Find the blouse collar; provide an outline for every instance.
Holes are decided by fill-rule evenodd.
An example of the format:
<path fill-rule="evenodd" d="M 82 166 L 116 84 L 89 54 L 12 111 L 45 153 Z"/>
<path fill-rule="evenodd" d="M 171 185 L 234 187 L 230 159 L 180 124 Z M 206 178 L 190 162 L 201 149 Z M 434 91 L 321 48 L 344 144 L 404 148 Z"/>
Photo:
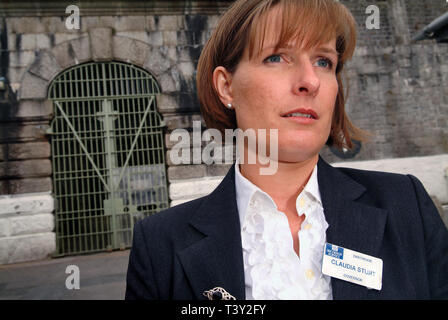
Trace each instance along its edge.
<path fill-rule="evenodd" d="M 273 206 L 277 209 L 276 205 L 270 196 L 246 178 L 240 173 L 239 167 L 240 161 L 237 157 L 235 165 L 235 180 L 236 196 L 237 204 L 241 227 L 243 226 L 244 218 L 250 201 L 254 194 L 258 192 L 266 196 L 271 201 Z M 322 205 L 317 176 L 318 168 L 316 164 L 311 175 L 303 191 L 301 191 L 305 193 L 309 196 L 313 197 L 315 201 Z M 299 200 L 300 193 L 296 201 L 296 205 Z"/>

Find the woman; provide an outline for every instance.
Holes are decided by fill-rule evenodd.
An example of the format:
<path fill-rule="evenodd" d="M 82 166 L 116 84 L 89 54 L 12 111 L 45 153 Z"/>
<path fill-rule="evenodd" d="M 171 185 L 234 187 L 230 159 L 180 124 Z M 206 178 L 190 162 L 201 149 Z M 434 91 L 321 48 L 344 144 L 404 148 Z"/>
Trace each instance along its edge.
<path fill-rule="evenodd" d="M 435 207 L 420 182 L 412 176 L 333 168 L 318 156 L 324 144 L 350 148 L 352 138 L 360 136 L 360 131 L 351 124 L 344 110 L 344 91 L 341 78 L 344 63 L 352 56 L 355 45 L 355 21 L 344 5 L 332 0 L 241 0 L 235 2 L 225 14 L 202 52 L 198 67 L 198 91 L 202 113 L 208 127 L 220 130 L 238 128 L 243 130 L 278 129 L 277 156 L 270 159 L 278 164 L 274 175 L 259 175 L 261 163 L 250 164 L 238 159 L 222 182 L 210 195 L 169 209 L 136 223 L 128 270 L 126 299 L 211 299 L 216 298 L 257 299 L 421 299 L 448 297 L 448 235 Z M 355 257 L 371 264 L 371 271 L 347 262 L 348 251 Z M 253 151 L 245 144 L 242 157 Z M 365 284 L 370 276 L 375 277 L 375 285 Z M 340 277 L 336 273 L 342 268 L 349 270 Z"/>

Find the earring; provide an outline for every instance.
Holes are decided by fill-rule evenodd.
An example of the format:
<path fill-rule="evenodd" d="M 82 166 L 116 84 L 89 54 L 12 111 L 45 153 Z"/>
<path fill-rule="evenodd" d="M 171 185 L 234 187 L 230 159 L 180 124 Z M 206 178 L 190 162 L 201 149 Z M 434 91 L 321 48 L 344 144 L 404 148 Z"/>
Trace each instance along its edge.
<path fill-rule="evenodd" d="M 228 103 L 227 106 L 228 109 L 232 109 L 232 104 L 230 103 Z"/>

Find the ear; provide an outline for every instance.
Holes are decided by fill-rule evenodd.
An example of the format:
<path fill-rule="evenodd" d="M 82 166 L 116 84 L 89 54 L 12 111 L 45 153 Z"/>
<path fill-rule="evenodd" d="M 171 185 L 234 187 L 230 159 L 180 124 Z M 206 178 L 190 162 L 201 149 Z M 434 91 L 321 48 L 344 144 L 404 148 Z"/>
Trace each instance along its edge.
<path fill-rule="evenodd" d="M 227 71 L 224 67 L 219 66 L 214 69 L 213 75 L 213 85 L 221 101 L 225 105 L 229 104 L 227 103 L 232 103 L 233 97 L 231 88 L 232 78 L 232 74 Z"/>

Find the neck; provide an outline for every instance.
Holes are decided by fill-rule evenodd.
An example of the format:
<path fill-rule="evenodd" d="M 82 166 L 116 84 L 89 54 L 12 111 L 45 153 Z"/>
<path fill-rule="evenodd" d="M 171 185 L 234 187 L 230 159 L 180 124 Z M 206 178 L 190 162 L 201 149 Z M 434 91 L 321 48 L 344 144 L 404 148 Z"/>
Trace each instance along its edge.
<path fill-rule="evenodd" d="M 260 164 L 240 164 L 240 171 L 242 175 L 269 195 L 275 202 L 279 210 L 284 210 L 289 207 L 295 207 L 295 200 L 307 183 L 318 160 L 318 155 L 316 155 L 311 158 L 301 162 L 292 163 L 288 162 L 279 162 L 277 172 L 272 175 L 259 175 Z"/>

